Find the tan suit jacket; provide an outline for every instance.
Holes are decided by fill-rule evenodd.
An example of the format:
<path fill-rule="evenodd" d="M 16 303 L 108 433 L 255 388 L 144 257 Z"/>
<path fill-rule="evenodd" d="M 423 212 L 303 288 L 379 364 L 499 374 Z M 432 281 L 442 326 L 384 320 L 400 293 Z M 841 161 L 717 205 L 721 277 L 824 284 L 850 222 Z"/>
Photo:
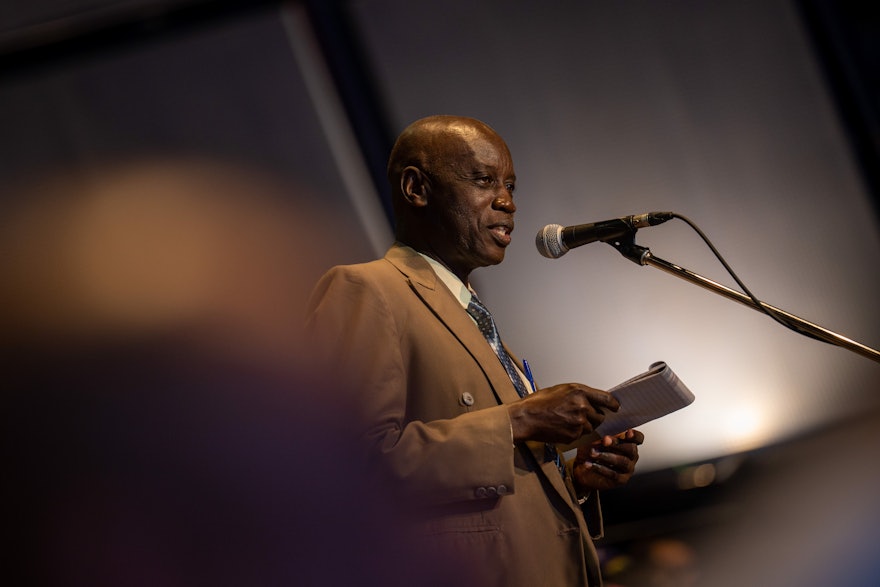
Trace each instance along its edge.
<path fill-rule="evenodd" d="M 433 548 L 460 553 L 462 561 L 478 561 L 480 583 L 508 587 L 600 585 L 597 557 L 581 507 L 577 503 L 570 481 L 564 480 L 553 462 L 545 462 L 543 444 L 514 446 L 505 404 L 519 399 L 508 375 L 474 323 L 426 261 L 412 249 L 395 244 L 380 261 L 333 268 L 318 282 L 310 302 L 308 327 L 315 344 L 333 357 L 333 364 L 354 383 L 353 406 L 363 419 L 368 457 L 375 470 L 379 470 L 408 501 L 420 503 L 419 530 Z M 597 494 L 588 499 L 593 535 L 602 532 Z"/>

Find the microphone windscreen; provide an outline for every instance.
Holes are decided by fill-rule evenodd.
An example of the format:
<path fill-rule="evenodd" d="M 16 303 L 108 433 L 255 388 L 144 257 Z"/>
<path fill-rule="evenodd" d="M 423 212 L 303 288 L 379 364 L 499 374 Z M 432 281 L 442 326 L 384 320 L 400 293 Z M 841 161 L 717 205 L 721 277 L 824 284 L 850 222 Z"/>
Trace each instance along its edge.
<path fill-rule="evenodd" d="M 562 256 L 569 250 L 562 241 L 562 226 L 557 224 L 549 224 L 540 230 L 536 236 L 536 246 L 540 254 L 548 258 L 556 259 Z"/>

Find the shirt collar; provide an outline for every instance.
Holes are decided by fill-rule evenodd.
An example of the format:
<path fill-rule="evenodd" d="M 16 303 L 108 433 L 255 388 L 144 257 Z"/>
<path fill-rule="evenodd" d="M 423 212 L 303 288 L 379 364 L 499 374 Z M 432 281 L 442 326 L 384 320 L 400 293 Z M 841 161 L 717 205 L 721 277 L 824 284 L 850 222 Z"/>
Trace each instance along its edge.
<path fill-rule="evenodd" d="M 416 251 L 421 256 L 429 263 L 438 277 L 446 286 L 459 302 L 463 308 L 467 308 L 473 295 L 471 290 L 450 270 L 445 265 L 423 253 Z"/>

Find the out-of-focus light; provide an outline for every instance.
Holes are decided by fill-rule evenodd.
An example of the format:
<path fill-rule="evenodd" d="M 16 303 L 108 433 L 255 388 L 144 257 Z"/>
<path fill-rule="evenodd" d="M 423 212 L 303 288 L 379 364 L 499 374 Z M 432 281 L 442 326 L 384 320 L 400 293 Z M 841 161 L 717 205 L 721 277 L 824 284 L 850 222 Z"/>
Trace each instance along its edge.
<path fill-rule="evenodd" d="M 710 463 L 704 463 L 699 465 L 687 467 L 680 471 L 678 477 L 678 484 L 679 488 L 684 490 L 702 487 L 706 487 L 712 484 L 716 478 L 716 469 L 714 464 Z"/>

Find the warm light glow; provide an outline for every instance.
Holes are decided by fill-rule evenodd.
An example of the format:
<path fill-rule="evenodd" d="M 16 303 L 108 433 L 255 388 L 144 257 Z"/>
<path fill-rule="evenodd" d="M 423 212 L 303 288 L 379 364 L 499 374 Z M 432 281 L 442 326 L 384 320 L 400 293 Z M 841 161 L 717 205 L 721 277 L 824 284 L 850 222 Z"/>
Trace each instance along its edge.
<path fill-rule="evenodd" d="M 763 430 L 761 426 L 762 419 L 762 415 L 759 410 L 752 406 L 746 405 L 737 408 L 730 413 L 722 424 L 722 432 L 727 438 L 729 443 L 733 445 L 752 445 L 755 441 L 757 437 L 764 436 Z"/>

